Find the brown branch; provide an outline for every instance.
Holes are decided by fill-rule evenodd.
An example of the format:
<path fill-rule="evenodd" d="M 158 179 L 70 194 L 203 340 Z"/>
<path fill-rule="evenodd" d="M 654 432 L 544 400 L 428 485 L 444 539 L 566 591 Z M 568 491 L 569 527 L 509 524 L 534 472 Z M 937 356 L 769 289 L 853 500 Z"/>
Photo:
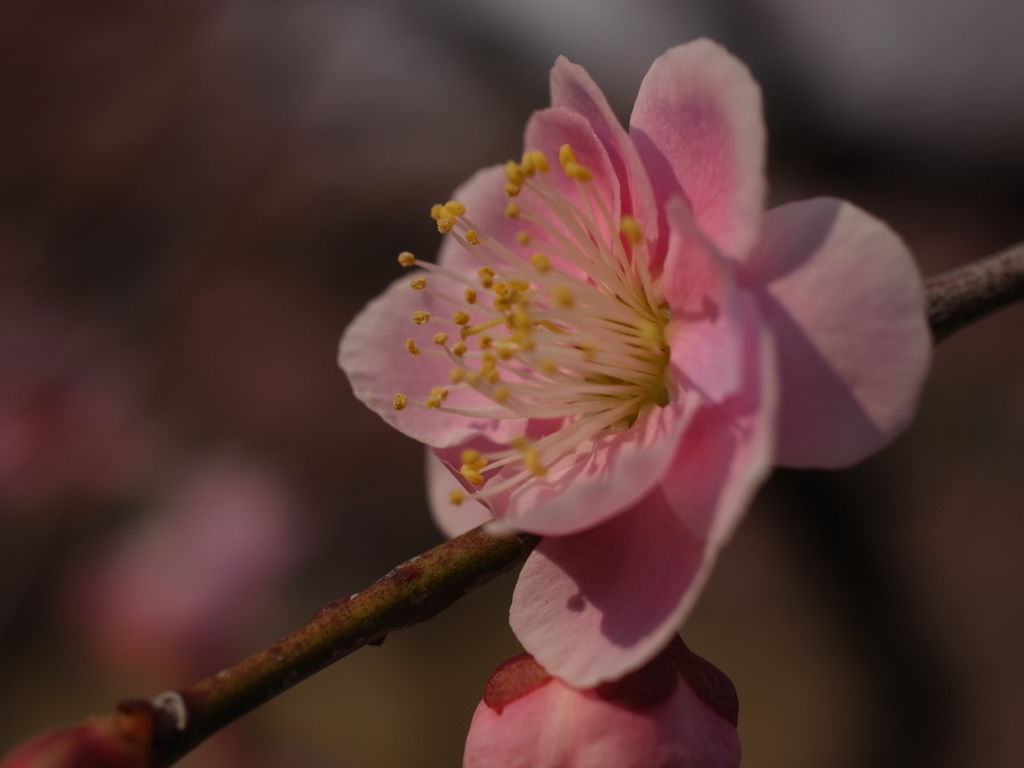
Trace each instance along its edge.
<path fill-rule="evenodd" d="M 925 283 L 930 323 L 936 342 L 943 340 L 958 330 L 1010 303 L 1024 298 L 1024 243 L 1020 243 L 994 255 L 928 279 Z"/>
<path fill-rule="evenodd" d="M 320 609 L 310 623 L 237 664 L 187 688 L 166 692 L 150 702 L 133 701 L 120 704 L 121 712 L 134 718 L 144 718 L 153 733 L 150 766 L 160 768 L 170 765 L 222 727 L 364 645 L 382 641 L 388 633 L 426 621 L 469 592 L 523 561 L 541 539 L 527 534 L 489 534 L 481 527 L 443 544 L 403 564 L 360 594 L 336 600 Z M 926 280 L 929 319 L 936 342 L 1007 303 L 1024 298 L 1024 242 L 994 256 Z"/>
<path fill-rule="evenodd" d="M 156 721 L 152 767 L 168 766 L 222 727 L 364 645 L 383 642 L 388 633 L 426 621 L 468 593 L 523 561 L 536 545 L 540 537 L 510 533 L 491 535 L 481 526 L 400 565 L 362 593 L 337 599 L 320 609 L 310 623 L 238 663 L 190 687 L 167 692 L 153 700 Z"/>

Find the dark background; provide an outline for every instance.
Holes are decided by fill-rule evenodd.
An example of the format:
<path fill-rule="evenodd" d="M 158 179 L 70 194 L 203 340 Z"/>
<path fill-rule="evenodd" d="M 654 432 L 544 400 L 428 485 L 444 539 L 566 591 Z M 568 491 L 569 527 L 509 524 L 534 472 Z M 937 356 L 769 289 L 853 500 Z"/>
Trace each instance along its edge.
<path fill-rule="evenodd" d="M 325 601 L 362 588 L 397 563 L 441 541 L 425 509 L 421 450 L 356 402 L 334 361 L 337 338 L 356 311 L 400 272 L 396 252 L 433 253 L 439 241 L 427 211 L 477 168 L 518 155 L 525 118 L 547 104 L 547 70 L 560 52 L 588 68 L 624 122 L 643 74 L 657 54 L 699 35 L 715 37 L 747 62 L 765 89 L 773 204 L 820 194 L 841 195 L 892 223 L 931 275 L 1024 239 L 1024 5 L 1014 0 L 455 0 L 374 2 L 13 0 L 0 5 L 0 750 L 45 727 L 109 709 L 113 701 L 193 681 L 303 623 Z M 887 450 L 856 469 L 835 473 L 780 472 L 767 484 L 684 631 L 688 643 L 727 672 L 738 685 L 746 768 L 1018 766 L 1024 744 L 1024 309 L 1016 306 L 942 343 L 915 425 Z M 190 766 L 454 766 L 487 673 L 518 648 L 505 619 L 515 575 L 507 575 L 432 621 L 345 660 L 251 716 L 183 762 Z"/>

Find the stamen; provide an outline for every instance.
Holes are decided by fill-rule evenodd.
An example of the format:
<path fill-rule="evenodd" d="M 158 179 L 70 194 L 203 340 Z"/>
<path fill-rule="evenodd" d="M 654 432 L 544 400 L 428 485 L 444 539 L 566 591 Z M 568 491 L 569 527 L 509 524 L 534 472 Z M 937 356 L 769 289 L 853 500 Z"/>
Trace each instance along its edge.
<path fill-rule="evenodd" d="M 407 407 L 409 400 L 407 396 L 403 394 L 399 393 L 394 396 L 393 401 L 393 406 L 394 410 L 398 411 L 402 411 Z"/>
<path fill-rule="evenodd" d="M 461 504 L 464 498 L 464 493 L 462 489 L 453 489 L 450 493 L 449 499 L 451 504 L 457 506 Z"/>
<path fill-rule="evenodd" d="M 408 338 L 406 342 L 406 350 L 414 356 L 420 355 L 421 351 L 416 345 L 414 338 Z"/>
<path fill-rule="evenodd" d="M 503 168 L 509 200 L 504 216 L 533 224 L 500 242 L 466 216 L 467 208 L 456 200 L 434 206 L 431 212 L 440 230 L 451 235 L 479 265 L 476 277 L 417 260 L 407 251 L 398 257 L 403 266 L 419 265 L 463 285 L 462 294 L 445 295 L 421 275 L 411 280 L 411 286 L 453 306 L 454 316 L 433 318 L 425 311 L 414 313 L 414 322 L 421 325 L 429 321 L 460 329 L 453 345 L 448 332 L 434 333 L 432 354 L 445 354 L 453 362 L 446 378 L 451 386 L 470 387 L 494 406 L 445 407 L 446 387 L 433 387 L 425 401 L 414 405 L 478 419 L 561 419 L 561 426 L 534 443 L 520 437 L 508 448 L 482 455 L 478 452 L 464 453 L 460 473 L 478 489 L 469 496 L 483 500 L 547 472 L 547 468 L 581 444 L 612 432 L 629 429 L 645 404 L 667 404 L 666 374 L 670 350 L 663 335 L 668 319 L 659 285 L 653 281 L 647 264 L 649 255 L 641 226 L 630 214 L 610 210 L 599 188 L 589 184 L 595 172 L 579 163 L 570 144 L 559 147 L 558 159 L 567 177 L 577 182 L 568 192 L 545 175 L 551 168 L 543 153 L 528 149 L 520 162 L 508 161 Z M 480 303 L 476 281 L 494 298 Z M 396 395 L 393 407 L 402 410 L 410 401 Z M 533 243 L 540 249 L 526 257 L 520 249 Z M 415 355 L 420 351 L 410 338 L 407 348 Z M 508 466 L 499 481 L 494 472 Z"/>
<path fill-rule="evenodd" d="M 400 253 L 397 260 L 401 266 L 405 267 L 409 267 L 413 265 L 415 261 L 415 256 L 411 252 L 405 251 Z"/>

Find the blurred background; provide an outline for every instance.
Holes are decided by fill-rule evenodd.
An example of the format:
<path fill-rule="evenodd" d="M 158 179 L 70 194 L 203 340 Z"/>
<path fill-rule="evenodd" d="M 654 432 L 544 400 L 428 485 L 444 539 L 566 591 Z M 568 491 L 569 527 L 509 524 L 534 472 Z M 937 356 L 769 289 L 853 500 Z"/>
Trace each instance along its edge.
<path fill-rule="evenodd" d="M 334 360 L 339 333 L 361 306 L 400 273 L 396 252 L 433 253 L 440 240 L 426 211 L 478 168 L 519 154 L 525 118 L 547 104 L 547 71 L 560 52 L 589 69 L 624 122 L 646 68 L 666 48 L 703 34 L 716 38 L 745 60 L 765 89 L 773 204 L 825 193 L 845 197 L 890 222 L 911 245 L 925 274 L 937 273 L 1024 239 L 1024 4 L 1013 0 L 333 0 L 37 0 L 0 4 L 0 751 L 39 730 L 204 676 L 306 621 L 322 602 L 362 589 L 399 562 L 441 541 L 425 506 L 421 450 L 356 402 Z M 740 727 L 747 768 L 1018 766 L 1024 745 L 1024 309 L 1017 306 L 962 332 L 940 347 L 916 424 L 888 450 L 857 469 L 835 473 L 778 472 L 763 491 L 683 633 L 689 644 L 733 677 L 741 698 Z M 459 766 L 464 735 L 488 673 L 519 648 L 506 623 L 515 574 L 508 574 L 435 619 L 352 656 L 246 718 L 187 758 L 182 765 L 373 768 Z"/>

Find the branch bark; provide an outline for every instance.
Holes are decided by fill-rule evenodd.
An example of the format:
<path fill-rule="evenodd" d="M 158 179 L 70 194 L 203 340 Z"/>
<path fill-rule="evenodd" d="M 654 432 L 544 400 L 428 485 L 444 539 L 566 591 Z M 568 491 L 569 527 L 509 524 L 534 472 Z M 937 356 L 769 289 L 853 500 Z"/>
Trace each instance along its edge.
<path fill-rule="evenodd" d="M 997 254 L 928 279 L 925 283 L 930 325 L 936 342 L 943 340 L 958 330 L 1010 303 L 1024 298 L 1024 243 L 1020 243 Z"/>

